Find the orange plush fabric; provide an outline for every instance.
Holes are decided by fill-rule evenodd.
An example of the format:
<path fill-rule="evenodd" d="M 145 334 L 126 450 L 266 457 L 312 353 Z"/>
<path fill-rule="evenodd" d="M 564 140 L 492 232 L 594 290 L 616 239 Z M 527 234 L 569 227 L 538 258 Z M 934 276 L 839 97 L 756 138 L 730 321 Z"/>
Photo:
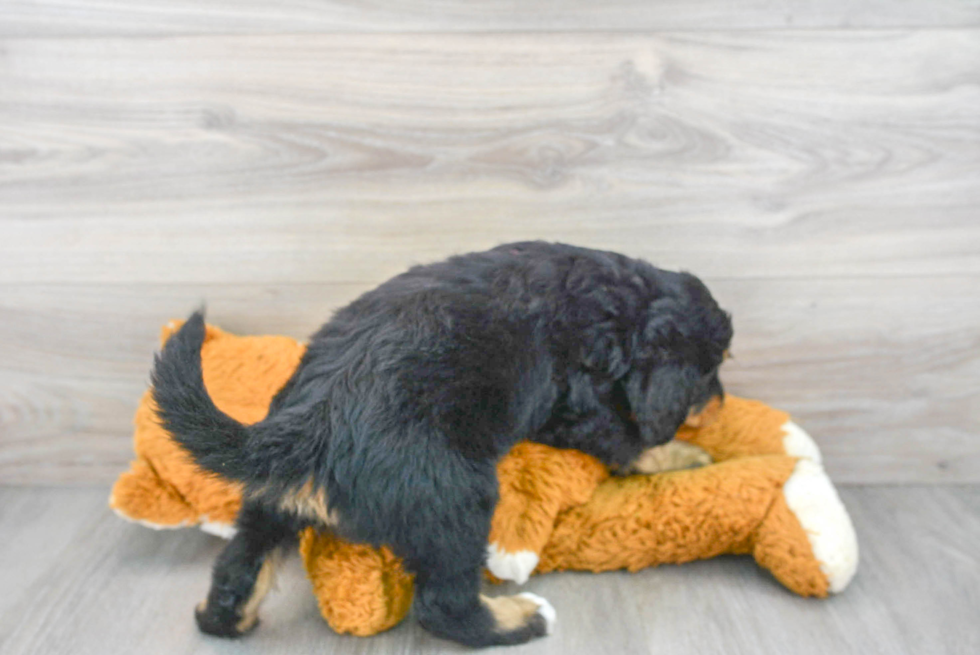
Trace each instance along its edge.
<path fill-rule="evenodd" d="M 491 542 L 496 550 L 511 554 L 529 551 L 538 555 L 535 574 L 568 569 L 595 571 L 626 569 L 631 571 L 666 563 L 679 563 L 726 554 L 750 554 L 788 588 L 801 595 L 824 597 L 831 591 L 830 582 L 813 553 L 809 536 L 783 497 L 783 487 L 797 469 L 797 458 L 786 454 L 784 427 L 790 422 L 787 414 L 756 401 L 729 396 L 713 424 L 697 429 L 682 427 L 676 438 L 694 443 L 709 451 L 716 464 L 698 469 L 667 472 L 651 476 L 611 477 L 599 461 L 576 451 L 559 451 L 539 444 L 521 443 L 498 466 L 502 500 L 494 519 Z M 853 539 L 849 521 L 844 527 L 844 541 Z"/>
<path fill-rule="evenodd" d="M 601 463 L 585 454 L 529 443 L 518 444 L 499 464 L 500 496 L 490 535 L 488 567 L 498 577 L 523 581 L 529 574 L 568 569 L 599 571 L 625 568 L 632 571 L 664 563 L 678 563 L 729 553 L 750 554 L 790 590 L 803 595 L 821 596 L 844 589 L 857 563 L 857 546 L 849 519 L 819 463 L 819 452 L 786 415 L 759 402 L 729 397 L 713 425 L 697 429 L 683 428 L 677 437 L 704 447 L 718 463 L 699 469 L 669 472 L 653 476 L 612 477 Z M 109 503 L 121 516 L 159 529 L 195 525 L 227 537 L 240 504 L 239 486 L 199 470 L 155 421 L 150 394 L 144 395 L 136 415 L 135 461 L 116 483 Z M 393 627 L 409 612 L 413 582 L 391 551 L 347 543 L 334 536 L 307 530 L 301 535 L 300 550 L 323 616 L 336 631 L 366 636 Z M 240 421 L 255 422 L 264 416 L 270 400 L 300 360 L 304 347 L 295 340 L 277 336 L 239 337 L 209 326 L 201 355 L 206 386 L 219 408 Z M 162 330 L 164 341 L 178 326 L 173 322 Z"/>
<path fill-rule="evenodd" d="M 136 412 L 134 446 L 136 458 L 130 471 L 120 476 L 113 489 L 110 505 L 128 518 L 158 528 L 179 527 L 202 524 L 220 534 L 233 523 L 240 506 L 241 494 L 238 485 L 216 477 L 202 474 L 183 451 L 157 423 L 150 394 L 147 390 Z M 265 416 L 271 398 L 299 363 L 304 347 L 294 339 L 278 336 L 237 337 L 212 326 L 208 326 L 202 353 L 203 373 L 208 390 L 217 405 L 230 415 L 243 422 L 256 422 Z M 161 341 L 165 341 L 180 325 L 172 321 L 161 330 Z"/>
<path fill-rule="evenodd" d="M 320 534 L 308 528 L 301 536 L 300 551 L 323 616 L 335 631 L 360 636 L 369 636 L 397 625 L 409 611 L 412 599 L 413 579 L 403 568 L 399 559 L 387 548 L 376 549 L 366 545 L 348 543 L 330 534 Z"/>
<path fill-rule="evenodd" d="M 780 490 L 793 471 L 796 461 L 789 457 L 754 457 L 725 462 L 696 471 L 674 471 L 656 475 L 611 479 L 599 487 L 588 501 L 561 515 L 542 552 L 536 572 L 571 569 L 598 571 L 626 568 L 631 571 L 663 563 L 678 563 L 730 553 L 755 555 L 766 568 L 788 569 L 789 573 L 776 575 L 786 586 L 802 595 L 827 596 L 828 582 L 809 551 L 808 540 L 798 521 L 790 520 L 782 509 Z M 777 539 L 769 538 L 772 532 L 779 534 Z"/>

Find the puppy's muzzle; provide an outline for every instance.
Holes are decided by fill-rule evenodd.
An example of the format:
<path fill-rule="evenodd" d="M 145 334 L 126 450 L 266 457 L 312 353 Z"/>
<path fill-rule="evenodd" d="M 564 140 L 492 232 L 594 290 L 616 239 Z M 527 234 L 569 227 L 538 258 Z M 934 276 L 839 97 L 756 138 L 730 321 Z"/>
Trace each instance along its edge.
<path fill-rule="evenodd" d="M 706 427 L 717 420 L 723 404 L 723 400 L 721 396 L 713 396 L 709 401 L 699 408 L 692 408 L 687 417 L 684 424 L 688 427 L 696 429 Z"/>

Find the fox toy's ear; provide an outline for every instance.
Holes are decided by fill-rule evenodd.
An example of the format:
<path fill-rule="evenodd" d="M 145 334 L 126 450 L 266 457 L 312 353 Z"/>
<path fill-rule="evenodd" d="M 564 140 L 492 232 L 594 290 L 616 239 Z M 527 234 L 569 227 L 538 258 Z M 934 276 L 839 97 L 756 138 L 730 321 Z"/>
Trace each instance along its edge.
<path fill-rule="evenodd" d="M 645 447 L 651 447 L 665 443 L 673 438 L 678 428 L 683 424 L 698 393 L 701 376 L 696 367 L 678 363 L 661 364 L 649 370 L 638 369 L 633 371 L 626 377 L 624 385 L 631 412 L 638 425 L 642 442 Z"/>

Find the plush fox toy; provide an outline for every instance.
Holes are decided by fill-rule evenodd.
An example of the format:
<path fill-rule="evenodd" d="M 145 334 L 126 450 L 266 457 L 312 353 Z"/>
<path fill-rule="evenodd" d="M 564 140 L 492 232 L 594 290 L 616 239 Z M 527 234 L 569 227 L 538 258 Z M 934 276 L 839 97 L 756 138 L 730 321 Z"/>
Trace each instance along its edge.
<path fill-rule="evenodd" d="M 847 512 L 822 467 L 817 446 L 786 414 L 755 401 L 728 396 L 712 424 L 698 428 L 682 427 L 676 438 L 702 447 L 715 462 L 701 468 L 615 478 L 599 461 L 582 453 L 530 443 L 519 444 L 499 463 L 500 498 L 491 530 L 487 565 L 491 577 L 524 583 L 531 574 L 570 569 L 596 571 L 638 568 L 707 558 L 726 553 L 749 554 L 787 588 L 801 595 L 822 597 L 843 590 L 855 574 L 858 558 L 857 540 Z M 242 490 L 235 484 L 201 471 L 158 424 L 148 392 L 136 412 L 135 462 L 115 483 L 109 505 L 122 517 L 156 528 L 195 526 L 225 537 L 232 535 Z M 300 550 L 323 615 L 335 631 L 367 636 L 395 626 L 409 612 L 413 580 L 393 553 L 307 530 L 300 537 Z M 278 336 L 238 337 L 209 326 L 202 354 L 205 383 L 212 398 L 223 411 L 243 423 L 262 419 L 272 398 L 298 363 L 305 347 L 292 339 Z M 164 341 L 178 326 L 173 322 L 162 330 Z"/>

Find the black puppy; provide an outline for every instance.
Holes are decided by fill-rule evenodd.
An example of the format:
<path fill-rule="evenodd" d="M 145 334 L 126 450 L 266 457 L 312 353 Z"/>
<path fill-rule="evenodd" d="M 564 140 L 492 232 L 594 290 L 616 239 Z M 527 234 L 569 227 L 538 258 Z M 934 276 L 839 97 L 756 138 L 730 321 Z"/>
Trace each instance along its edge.
<path fill-rule="evenodd" d="M 169 341 L 156 361 L 152 379 L 160 420 L 202 468 L 245 484 L 237 533 L 215 564 L 211 591 L 196 613 L 202 631 L 238 637 L 255 625 L 257 608 L 272 579 L 274 550 L 306 524 L 335 531 L 351 540 L 390 546 L 416 576 L 415 612 L 422 624 L 436 634 L 472 646 L 521 643 L 546 633 L 555 614 L 545 600 L 531 595 L 491 598 L 479 594 L 490 524 L 498 493 L 495 464 L 512 445 L 525 439 L 584 451 L 625 472 L 645 450 L 668 442 L 687 417 L 723 392 L 716 373 L 733 334 L 730 319 L 699 280 L 690 274 L 668 272 L 618 254 L 534 241 L 512 244 L 408 270 L 343 308 L 313 336 L 300 365 L 272 402 L 267 419 L 246 427 L 216 409 L 202 381 L 200 350 L 204 335 L 203 316 L 197 312 Z"/>

